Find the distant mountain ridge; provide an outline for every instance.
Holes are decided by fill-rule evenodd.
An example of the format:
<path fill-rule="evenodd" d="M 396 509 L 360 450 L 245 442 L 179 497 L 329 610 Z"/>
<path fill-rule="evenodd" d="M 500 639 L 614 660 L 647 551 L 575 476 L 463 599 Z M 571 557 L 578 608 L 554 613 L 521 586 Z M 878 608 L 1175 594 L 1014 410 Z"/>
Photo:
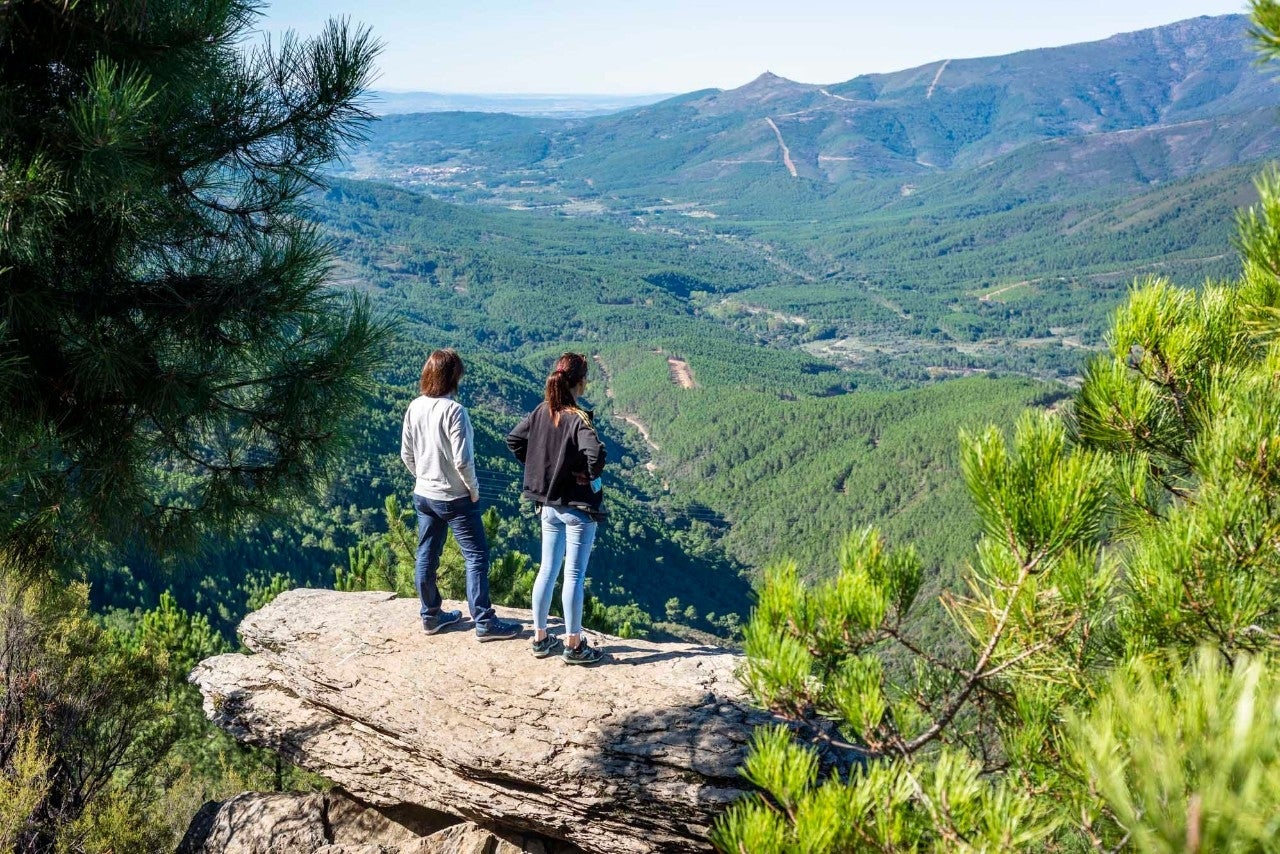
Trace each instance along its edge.
<path fill-rule="evenodd" d="M 579 94 L 486 94 L 373 91 L 371 109 L 378 115 L 431 112 L 465 111 L 491 113 L 506 113 L 525 116 L 566 118 L 605 115 L 640 106 L 651 104 L 671 97 L 670 93 L 643 95 Z"/>
<path fill-rule="evenodd" d="M 1253 64 L 1244 15 L 1195 19 L 1087 44 L 1025 51 L 1001 57 L 939 62 L 890 74 L 866 75 L 829 87 L 797 83 L 766 73 L 741 88 L 685 96 L 592 123 L 572 135 L 579 148 L 588 148 L 603 138 L 639 140 L 641 127 L 660 128 L 668 139 L 685 143 L 684 169 L 699 174 L 760 160 L 779 161 L 779 135 L 799 176 L 832 182 L 859 176 L 910 175 L 981 164 L 1022 146 L 1044 140 L 1114 132 L 1273 109 L 1280 104 L 1277 87 Z"/>
<path fill-rule="evenodd" d="M 681 195 L 705 201 L 732 200 L 746 183 L 781 176 L 825 184 L 883 178 L 913 182 L 989 164 L 1033 146 L 1044 146 L 1060 176 L 1078 168 L 1086 182 L 1144 185 L 1172 180 L 1212 168 L 1252 161 L 1280 151 L 1275 110 L 1280 104 L 1280 88 L 1256 64 L 1247 36 L 1246 15 L 1197 18 L 1084 44 L 1032 50 L 991 58 L 944 60 L 892 73 L 865 75 L 827 86 L 794 82 L 767 72 L 741 88 L 693 92 L 609 116 L 577 119 L 545 119 L 496 116 L 480 122 L 460 113 L 387 117 L 355 160 L 351 174 L 408 183 L 449 184 L 448 172 L 433 177 L 430 168 L 465 172 L 471 185 L 523 182 L 633 195 Z"/>

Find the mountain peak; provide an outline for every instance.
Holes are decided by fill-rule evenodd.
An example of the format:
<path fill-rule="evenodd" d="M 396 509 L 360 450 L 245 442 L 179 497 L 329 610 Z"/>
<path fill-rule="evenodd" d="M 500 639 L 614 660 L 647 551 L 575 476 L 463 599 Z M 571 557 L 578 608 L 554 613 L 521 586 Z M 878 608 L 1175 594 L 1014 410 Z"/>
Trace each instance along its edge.
<path fill-rule="evenodd" d="M 797 86 L 804 85 L 775 74 L 773 72 L 766 70 L 762 74 L 738 89 L 745 90 L 757 88 L 771 88 L 779 86 Z"/>
<path fill-rule="evenodd" d="M 806 91 L 814 87 L 779 76 L 770 71 L 765 71 L 747 84 L 728 91 L 737 94 L 752 96 L 762 96 L 769 97 L 788 92 Z"/>

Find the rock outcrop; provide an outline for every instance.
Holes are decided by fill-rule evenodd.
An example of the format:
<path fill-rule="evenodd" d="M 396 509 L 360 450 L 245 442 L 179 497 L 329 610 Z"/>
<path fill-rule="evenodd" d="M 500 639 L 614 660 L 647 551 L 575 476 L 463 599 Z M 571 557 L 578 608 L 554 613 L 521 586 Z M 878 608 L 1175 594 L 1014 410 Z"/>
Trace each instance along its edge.
<path fill-rule="evenodd" d="M 396 599 L 391 594 L 294 590 L 244 620 L 239 632 L 253 655 L 227 654 L 203 661 L 190 677 L 203 691 L 206 714 L 240 740 L 279 751 L 295 763 L 330 779 L 364 803 L 385 807 L 415 806 L 448 814 L 492 830 L 525 832 L 605 854 L 710 850 L 705 837 L 714 818 L 748 788 L 738 773 L 753 726 L 767 718 L 748 707 L 733 673 L 739 658 L 716 648 L 605 638 L 610 660 L 591 668 L 567 666 L 556 658 L 536 660 L 528 652 L 529 638 L 481 643 L 464 627 L 427 636 L 420 630 L 416 600 Z M 529 613 L 501 608 L 503 617 L 528 622 Z"/>
<path fill-rule="evenodd" d="M 571 854 L 579 850 L 565 843 L 488 830 L 443 813 L 410 806 L 382 809 L 359 803 L 340 790 L 311 793 L 243 793 L 221 803 L 211 802 L 201 809 L 178 848 L 176 854 Z"/>

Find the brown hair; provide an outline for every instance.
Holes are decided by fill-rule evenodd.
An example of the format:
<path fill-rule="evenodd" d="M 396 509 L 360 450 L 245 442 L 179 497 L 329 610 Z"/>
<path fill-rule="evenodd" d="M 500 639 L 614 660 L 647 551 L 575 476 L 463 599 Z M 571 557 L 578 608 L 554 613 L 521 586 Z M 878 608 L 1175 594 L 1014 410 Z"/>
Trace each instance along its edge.
<path fill-rule="evenodd" d="M 445 397 L 457 391 L 461 379 L 466 371 L 458 353 L 452 348 L 433 350 L 423 367 L 419 386 L 421 394 L 431 397 Z"/>
<path fill-rule="evenodd" d="M 558 425 L 560 412 L 567 409 L 576 409 L 576 402 L 571 391 L 587 378 L 589 366 L 585 355 L 574 353 L 564 353 L 557 361 L 546 381 L 545 392 L 545 399 L 553 424 Z"/>

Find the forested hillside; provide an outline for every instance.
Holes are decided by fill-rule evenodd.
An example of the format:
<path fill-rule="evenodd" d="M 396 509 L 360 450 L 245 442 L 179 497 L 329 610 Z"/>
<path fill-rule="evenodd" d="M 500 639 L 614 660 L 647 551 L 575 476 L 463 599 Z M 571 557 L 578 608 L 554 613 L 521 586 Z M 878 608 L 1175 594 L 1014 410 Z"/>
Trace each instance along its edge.
<path fill-rule="evenodd" d="M 1254 198 L 1249 176 L 1280 148 L 1276 89 L 1251 59 L 1244 16 L 1201 18 L 1092 43 L 984 59 L 956 60 L 819 87 L 766 75 L 737 90 L 696 92 L 613 116 L 570 120 L 456 113 L 387 117 L 339 173 L 389 182 L 447 201 L 552 214 L 569 230 L 591 229 L 608 220 L 634 233 L 673 236 L 690 247 L 688 263 L 711 256 L 724 269 L 754 263 L 750 276 L 694 276 L 676 289 L 692 309 L 730 324 L 760 341 L 804 348 L 824 361 L 904 384 L 993 370 L 1068 381 L 1101 339 L 1108 315 L 1136 276 L 1159 273 L 1192 284 L 1237 273 L 1230 245 L 1232 212 Z"/>
<path fill-rule="evenodd" d="M 338 182 L 317 213 L 342 250 L 343 274 L 404 320 L 406 342 L 460 347 L 486 364 L 507 365 L 507 383 L 463 390 L 493 425 L 513 424 L 520 407 L 535 402 L 539 376 L 559 350 L 574 346 L 594 353 L 595 373 L 588 393 L 608 437 L 624 449 L 621 466 L 605 481 L 634 492 L 636 512 L 682 546 L 701 545 L 693 561 L 653 542 L 635 541 L 634 562 L 613 553 L 608 537 L 595 576 L 606 599 L 612 584 L 650 610 L 672 596 L 701 615 L 725 613 L 729 567 L 755 568 L 779 554 L 801 557 L 817 571 L 836 552 L 849 525 L 884 522 L 904 534 L 916 534 L 932 567 L 955 562 L 971 545 L 974 525 L 955 482 L 954 438 L 960 429 L 994 417 L 1007 420 L 1030 403 L 1048 404 L 1064 393 L 1048 384 L 1010 375 L 911 389 L 880 374 L 844 370 L 793 347 L 769 345 L 717 308 L 743 290 L 775 278 L 778 266 L 770 257 L 710 238 L 691 245 L 683 236 L 631 230 L 608 220 L 559 220 L 528 213 L 462 208 L 387 187 Z M 488 466 L 515 482 L 511 464 L 492 461 Z M 401 368 L 406 387 L 417 364 Z M 413 359 L 414 344 L 405 343 L 406 362 Z M 726 550 L 727 561 L 708 560 Z"/>
<path fill-rule="evenodd" d="M 752 605 L 762 604 L 755 660 L 800 662 L 811 648 L 838 658 L 841 716 L 860 743 L 894 746 L 886 702 L 910 725 L 914 688 L 879 694 L 881 667 L 844 630 L 784 641 L 769 619 L 817 614 L 797 590 L 854 576 L 871 645 L 901 638 L 907 605 L 919 591 L 995 590 L 997 627 L 971 670 L 937 665 L 944 646 L 939 596 L 912 611 L 913 654 L 937 677 L 917 694 L 946 702 L 926 745 L 953 723 L 972 723 L 985 746 L 987 713 L 1010 711 L 995 676 L 1069 638 L 1084 669 L 1114 612 L 1101 606 L 1081 625 L 1062 602 L 1103 603 L 1102 533 L 1147 530 L 1155 589 L 1168 565 L 1163 521 L 1195 470 L 1233 457 L 1162 446 L 1210 410 L 1183 411 L 1174 374 L 1155 392 L 1098 377 L 1143 368 L 1143 383 L 1160 386 L 1153 354 L 1169 347 L 1208 401 L 1220 389 L 1203 365 L 1232 364 L 1239 392 L 1271 391 L 1255 335 L 1275 312 L 1258 217 L 1243 220 L 1256 298 L 1249 316 L 1213 281 L 1242 275 L 1233 241 L 1236 210 L 1257 200 L 1252 178 L 1280 146 L 1278 96 L 1244 43 L 1246 18 L 1199 19 L 1093 44 L 950 62 L 824 86 L 766 76 L 734 91 L 700 91 L 601 118 L 533 118 L 473 113 L 391 116 L 372 124 L 360 101 L 378 49 L 369 32 L 332 22 L 314 42 L 293 40 L 250 54 L 239 51 L 255 4 L 155 2 L 0 5 L 0 33 L 34 33 L 9 39 L 0 94 L 0 841 L 30 840 L 27 850 L 148 850 L 182 829 L 176 826 L 211 792 L 320 783 L 211 733 L 184 676 L 199 658 L 231 648 L 242 616 L 293 585 L 412 592 L 411 482 L 397 455 L 402 417 L 426 355 L 455 346 L 468 364 L 461 392 L 475 427 L 496 598 L 506 605 L 527 602 L 537 553 L 535 517 L 518 500 L 520 470 L 502 442 L 538 398 L 548 366 L 565 349 L 589 353 L 595 410 L 612 456 L 604 478 L 608 510 L 589 573 L 588 627 L 619 634 L 697 634 L 701 640 L 738 644 Z M 964 499 L 982 473 L 1055 471 L 1065 463 L 1066 429 L 1051 414 L 1111 393 L 1157 426 L 1156 447 L 1112 448 L 1130 439 L 1104 422 L 1087 439 L 1105 448 L 1127 501 L 1157 521 L 1124 517 L 1069 532 L 1067 552 L 1044 553 L 1066 572 L 1061 592 L 1035 589 L 1039 558 L 1003 562 L 988 543 L 973 573 L 973 546 L 1001 508 Z M 1230 585 L 1206 591 L 1129 635 L 1104 637 L 1108 653 L 1177 631 L 1176 615 L 1197 608 Z M 1231 653 L 1263 647 L 1255 623 L 1233 621 L 1263 599 L 1247 588 L 1220 623 Z M 1017 441 L 1039 468 L 1021 465 L 1004 452 L 1017 413 L 1030 408 Z M 1019 687 L 1040 716 L 1069 691 Z M 1135 282 L 1153 273 L 1209 295 L 1146 284 L 1121 316 Z M 457 550 L 446 552 L 442 577 L 448 593 L 461 585 Z M 1034 548 L 1048 511 L 1017 530 Z M 887 553 L 866 525 L 916 551 Z M 1026 654 L 1007 640 L 1006 625 L 1026 631 Z M 1274 179 L 1265 193 L 1269 222 L 1278 221 Z M 804 647 L 780 657 L 761 637 Z M 1019 486 L 1070 490 L 1070 477 Z M 801 695 L 817 682 L 804 675 L 786 685 Z"/>
<path fill-rule="evenodd" d="M 816 569 L 828 563 L 849 528 L 873 522 L 918 542 L 929 566 L 954 566 L 975 532 L 955 477 L 953 440 L 959 429 L 989 416 L 1005 422 L 1027 404 L 1053 405 L 1077 375 L 1135 276 L 1157 272 L 1191 284 L 1236 270 L 1230 239 L 1232 212 L 1252 199 L 1252 164 L 1280 146 L 1272 116 L 1276 92 L 1248 62 L 1243 18 L 1200 19 L 1089 45 L 946 63 L 819 88 L 766 76 L 736 91 L 695 93 L 609 117 L 575 120 L 461 113 L 385 117 L 351 157 L 349 171 L 393 180 L 403 188 L 341 180 L 315 199 L 315 219 L 337 251 L 336 281 L 372 297 L 377 310 L 399 325 L 382 386 L 368 399 L 357 444 L 322 500 L 281 521 L 249 525 L 237 539 L 186 563 L 207 581 L 174 590 L 182 605 L 208 613 L 226 631 L 257 595 L 286 583 L 328 584 L 349 561 L 346 550 L 386 528 L 382 500 L 405 489 L 395 450 L 399 418 L 421 359 L 432 346 L 458 346 L 473 368 L 462 394 L 478 412 L 487 500 L 501 511 L 513 550 L 535 552 L 534 528 L 516 500 L 518 471 L 503 449 L 501 435 L 536 398 L 544 369 L 566 347 L 592 352 L 598 372 L 590 396 L 621 459 L 609 474 L 615 512 L 593 573 L 596 594 L 614 604 L 724 632 L 748 606 L 752 570 L 785 553 Z M 102 605 L 146 606 L 168 585 L 174 569 L 140 553 L 112 559 L 93 593 Z M 768 135 L 756 158 L 724 154 L 753 122 Z M 898 153 L 863 163 L 840 147 L 865 152 L 872 143 Z M 778 139 L 785 140 L 799 177 L 783 169 Z"/>

